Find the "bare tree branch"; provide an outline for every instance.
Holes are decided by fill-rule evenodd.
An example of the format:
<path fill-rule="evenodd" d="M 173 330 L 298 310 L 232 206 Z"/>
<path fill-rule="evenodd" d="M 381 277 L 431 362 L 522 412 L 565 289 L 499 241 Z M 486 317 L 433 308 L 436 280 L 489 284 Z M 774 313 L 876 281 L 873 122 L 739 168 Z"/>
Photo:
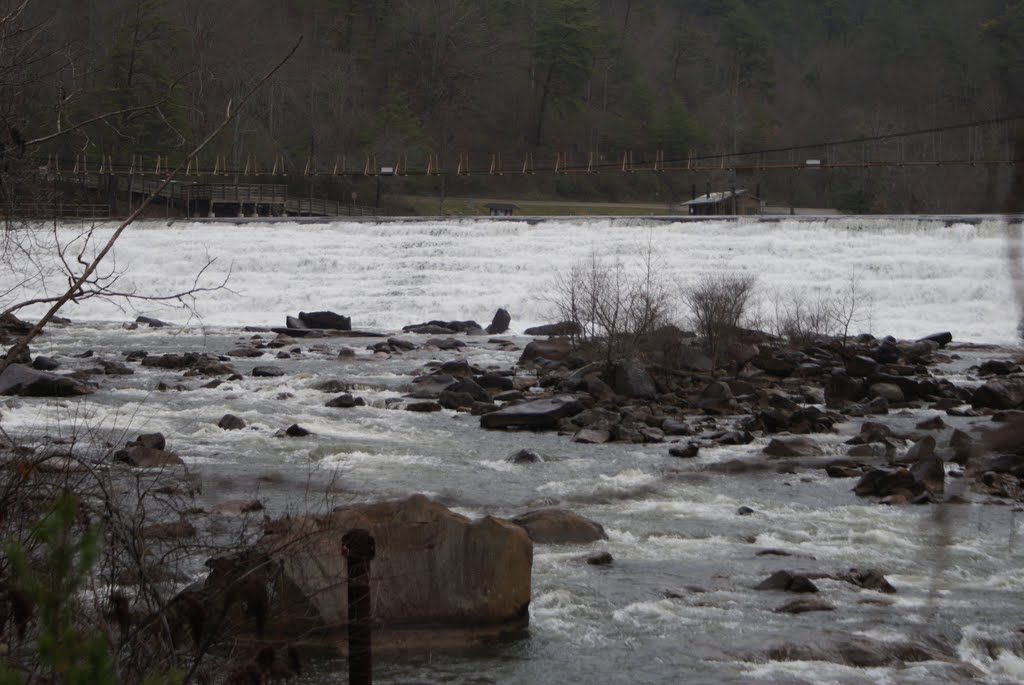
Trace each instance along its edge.
<path fill-rule="evenodd" d="M 295 53 L 302 41 L 301 36 L 283 58 L 243 95 L 236 108 L 229 107 L 224 119 L 209 135 L 198 144 L 160 184 L 116 229 L 106 243 L 75 281 L 34 326 L 11 347 L 0 361 L 0 372 L 7 368 L 25 351 L 32 340 L 39 335 L 47 324 L 66 303 L 79 295 L 83 287 L 99 267 L 123 233 L 145 210 L 154 198 L 158 196 L 215 137 L 221 133 L 250 99 Z"/>

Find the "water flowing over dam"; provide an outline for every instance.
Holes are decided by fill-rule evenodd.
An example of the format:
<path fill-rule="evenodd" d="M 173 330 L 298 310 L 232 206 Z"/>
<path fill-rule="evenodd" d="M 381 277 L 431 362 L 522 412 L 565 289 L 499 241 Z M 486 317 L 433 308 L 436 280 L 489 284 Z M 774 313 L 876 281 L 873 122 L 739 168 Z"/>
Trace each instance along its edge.
<path fill-rule="evenodd" d="M 339 222 L 326 224 L 141 222 L 131 227 L 116 247 L 116 268 L 126 270 L 118 289 L 157 293 L 177 292 L 191 288 L 196 273 L 211 257 L 216 259 L 202 282 L 216 284 L 230 271 L 226 290 L 204 294 L 196 304 L 203 322 L 216 325 L 283 325 L 284 314 L 328 308 L 351 316 L 355 328 L 387 330 L 428 319 L 487 319 L 499 305 L 513 314 L 513 331 L 552 320 L 551 285 L 557 276 L 567 274 L 572 265 L 596 257 L 611 265 L 616 258 L 633 267 L 649 247 L 657 275 L 678 291 L 707 274 L 720 272 L 753 274 L 765 314 L 775 301 L 841 294 L 854 278 L 864 300 L 862 330 L 909 339 L 948 329 L 960 341 L 1007 343 L 1017 340 L 1017 319 L 1006 253 L 1008 240 L 1019 238 L 1020 227 L 995 219 L 969 223 L 918 218 L 863 217 L 821 220 L 668 222 L 638 219 L 560 219 L 535 222 L 471 220 L 398 222 Z M 122 320 L 125 314 L 115 306 L 95 300 L 63 311 L 70 318 Z M 173 312 L 143 303 L 146 313 L 175 320 Z"/>

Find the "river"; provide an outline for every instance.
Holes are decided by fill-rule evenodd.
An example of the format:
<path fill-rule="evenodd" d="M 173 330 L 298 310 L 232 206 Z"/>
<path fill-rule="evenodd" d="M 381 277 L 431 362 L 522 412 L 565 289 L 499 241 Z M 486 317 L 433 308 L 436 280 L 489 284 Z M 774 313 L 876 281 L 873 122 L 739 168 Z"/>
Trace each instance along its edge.
<path fill-rule="evenodd" d="M 203 479 L 202 505 L 255 494 L 273 514 L 424 492 L 465 515 L 514 515 L 534 506 L 563 505 L 603 524 L 610 539 L 585 547 L 535 547 L 530 629 L 523 635 L 479 649 L 378 659 L 376 682 L 517 683 L 851 683 L 1016 682 L 1023 680 L 1024 519 L 1018 507 L 983 504 L 885 507 L 853 495 L 850 480 L 828 478 L 823 471 L 718 476 L 703 471 L 709 464 L 757 453 L 767 441 L 703 450 L 696 460 L 673 459 L 664 445 L 581 445 L 553 434 L 484 432 L 469 414 L 421 414 L 384 408 L 428 361 L 454 355 L 429 349 L 384 358 L 364 349 L 371 341 L 333 338 L 296 342 L 290 359 L 233 359 L 244 379 L 200 390 L 201 379 L 184 379 L 185 390 L 157 391 L 159 383 L 183 383 L 177 373 L 137 367 L 133 376 L 106 377 L 102 391 L 83 401 L 9 400 L 3 408 L 3 427 L 19 434 L 89 432 L 91 439 L 117 441 L 157 430 Z M 352 316 L 353 328 L 389 332 L 429 319 L 476 319 L 485 325 L 499 305 L 514 317 L 508 340 L 524 346 L 523 328 L 551 320 L 550 285 L 574 263 L 594 257 L 634 264 L 649 247 L 662 277 L 678 291 L 707 273 L 726 271 L 755 275 L 765 309 L 773 297 L 836 295 L 855 281 L 862 301 L 860 329 L 909 339 L 947 329 L 961 342 L 1015 346 L 1017 317 L 1005 249 L 1018 231 L 997 220 L 851 219 L 807 221 L 673 222 L 634 220 L 486 221 L 299 224 L 141 223 L 131 228 L 116 248 L 121 290 L 162 293 L 188 289 L 202 264 L 214 260 L 203 282 L 227 286 L 198 296 L 192 312 L 144 303 L 138 313 L 93 299 L 61 312 L 75 323 L 53 329 L 32 350 L 84 367 L 91 361 L 71 356 L 90 349 L 99 358 L 121 359 L 124 351 L 224 353 L 256 335 L 239 327 L 282 325 L 285 315 L 324 308 Z M 933 661 L 867 669 L 818 661 L 771 661 L 769 651 L 786 644 L 826 645 L 859 637 L 886 642 L 911 641 L 937 647 L 977 670 Z M 880 569 L 899 592 L 884 596 L 829 579 L 815 581 L 835 610 L 794 615 L 772 611 L 789 598 L 751 588 L 777 569 L 841 573 L 852 567 Z M 369 406 L 346 410 L 328 409 L 314 384 L 333 378 L 346 382 Z M 519 354 L 489 343 L 484 335 L 459 354 L 478 366 L 512 367 Z M 344 678 L 344 660 L 326 658 L 308 664 L 303 683 L 337 682 Z M 817 440 L 838 457 L 858 422 Z M 169 329 L 123 329 L 139 312 L 171 321 Z M 273 432 L 296 422 L 315 433 L 307 439 L 276 439 Z M 513 465 L 505 458 L 523 447 L 540 452 L 543 463 Z M 227 412 L 244 418 L 250 429 L 226 433 L 215 424 Z M 260 379 L 246 373 L 257 364 L 280 364 L 286 376 Z M 616 561 L 609 567 L 591 567 L 582 559 L 596 549 L 608 550 Z M 894 419 L 909 425 L 936 412 L 915 410 Z M 338 358 L 343 344 L 357 348 L 355 357 Z M 430 336 L 405 336 L 421 345 Z M 781 549 L 792 556 L 758 554 Z M 965 346 L 962 356 L 984 354 Z"/>

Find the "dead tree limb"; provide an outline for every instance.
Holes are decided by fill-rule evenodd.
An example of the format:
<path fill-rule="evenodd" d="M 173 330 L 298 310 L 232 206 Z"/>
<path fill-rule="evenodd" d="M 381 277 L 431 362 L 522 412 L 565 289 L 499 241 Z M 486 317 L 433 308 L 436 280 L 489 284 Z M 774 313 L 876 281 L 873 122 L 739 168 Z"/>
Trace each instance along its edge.
<path fill-rule="evenodd" d="M 281 69 L 297 50 L 302 41 L 301 35 L 288 53 L 250 89 L 241 98 L 237 107 L 233 109 L 230 101 L 223 120 L 210 134 L 191 150 L 172 172 L 168 174 L 155 190 L 119 225 L 103 247 L 64 293 L 35 324 L 28 332 L 21 336 L 0 361 L 0 373 L 25 352 L 32 340 L 39 335 L 48 323 L 67 302 L 75 298 L 112 249 L 125 230 L 142 214 L 152 201 L 183 171 L 192 160 L 235 119 L 238 113 L 261 87 Z"/>

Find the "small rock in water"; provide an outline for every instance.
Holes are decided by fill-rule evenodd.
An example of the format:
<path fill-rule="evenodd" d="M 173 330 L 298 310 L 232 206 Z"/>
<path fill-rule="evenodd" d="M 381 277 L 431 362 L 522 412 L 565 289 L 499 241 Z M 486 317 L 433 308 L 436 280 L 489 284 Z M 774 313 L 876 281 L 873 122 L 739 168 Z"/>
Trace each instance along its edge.
<path fill-rule="evenodd" d="M 312 432 L 296 424 L 292 424 L 283 432 L 290 437 L 304 437 L 312 435 Z"/>
<path fill-rule="evenodd" d="M 746 516 L 754 514 L 755 510 L 747 506 L 742 506 L 737 509 L 737 515 L 742 516 Z"/>
<path fill-rule="evenodd" d="M 53 371 L 60 367 L 60 363 L 56 360 L 50 357 L 39 355 L 32 361 L 32 368 L 42 371 Z"/>
<path fill-rule="evenodd" d="M 937 415 L 930 419 L 917 423 L 916 428 L 920 430 L 942 430 L 946 425 L 941 416 Z"/>
<path fill-rule="evenodd" d="M 689 443 L 688 445 L 681 447 L 674 447 L 670 448 L 669 453 L 670 456 L 681 458 L 694 458 L 698 456 L 699 452 L 699 446 L 695 443 Z"/>
<path fill-rule="evenodd" d="M 539 463 L 545 461 L 540 454 L 534 450 L 526 449 L 522 449 L 507 458 L 506 461 L 517 464 L 532 463 Z"/>
<path fill-rule="evenodd" d="M 342 381 L 335 379 L 331 379 L 319 383 L 313 386 L 313 388 L 321 392 L 328 393 L 340 393 L 348 391 L 349 385 Z"/>
<path fill-rule="evenodd" d="M 153 328 L 160 328 L 168 326 L 168 323 L 155 318 L 140 316 L 136 320 L 136 324 L 146 325 Z"/>
<path fill-rule="evenodd" d="M 611 565 L 614 560 L 613 556 L 608 551 L 603 551 L 601 552 L 596 552 L 588 556 L 586 560 L 589 565 L 600 566 L 604 566 Z"/>
<path fill-rule="evenodd" d="M 896 588 L 891 585 L 881 572 L 875 569 L 863 569 L 851 568 L 848 572 L 839 578 L 848 582 L 862 588 L 889 594 L 896 593 Z"/>
<path fill-rule="evenodd" d="M 816 599 L 795 599 L 774 610 L 775 613 L 781 613 L 798 614 L 819 611 L 834 611 L 835 607 L 831 604 L 825 601 Z"/>
<path fill-rule="evenodd" d="M 285 375 L 284 369 L 274 366 L 256 366 L 252 372 L 252 376 L 257 377 L 280 377 Z"/>
<path fill-rule="evenodd" d="M 231 414 L 226 414 L 219 420 L 218 427 L 225 430 L 237 430 L 245 428 L 247 424 L 242 418 Z"/>
<path fill-rule="evenodd" d="M 365 406 L 365 401 L 360 397 L 355 397 L 348 393 L 346 393 L 334 398 L 326 403 L 325 406 L 332 408 L 351 408 L 359 406 Z"/>
<path fill-rule="evenodd" d="M 756 586 L 753 589 L 767 591 L 776 590 L 800 593 L 818 593 L 818 588 L 807 577 L 789 572 L 790 571 L 781 570 L 776 572 Z"/>
<path fill-rule="evenodd" d="M 426 413 L 437 412 L 442 410 L 441 405 L 433 401 L 421 401 L 417 402 L 412 402 L 404 406 L 405 410 L 413 412 Z"/>

